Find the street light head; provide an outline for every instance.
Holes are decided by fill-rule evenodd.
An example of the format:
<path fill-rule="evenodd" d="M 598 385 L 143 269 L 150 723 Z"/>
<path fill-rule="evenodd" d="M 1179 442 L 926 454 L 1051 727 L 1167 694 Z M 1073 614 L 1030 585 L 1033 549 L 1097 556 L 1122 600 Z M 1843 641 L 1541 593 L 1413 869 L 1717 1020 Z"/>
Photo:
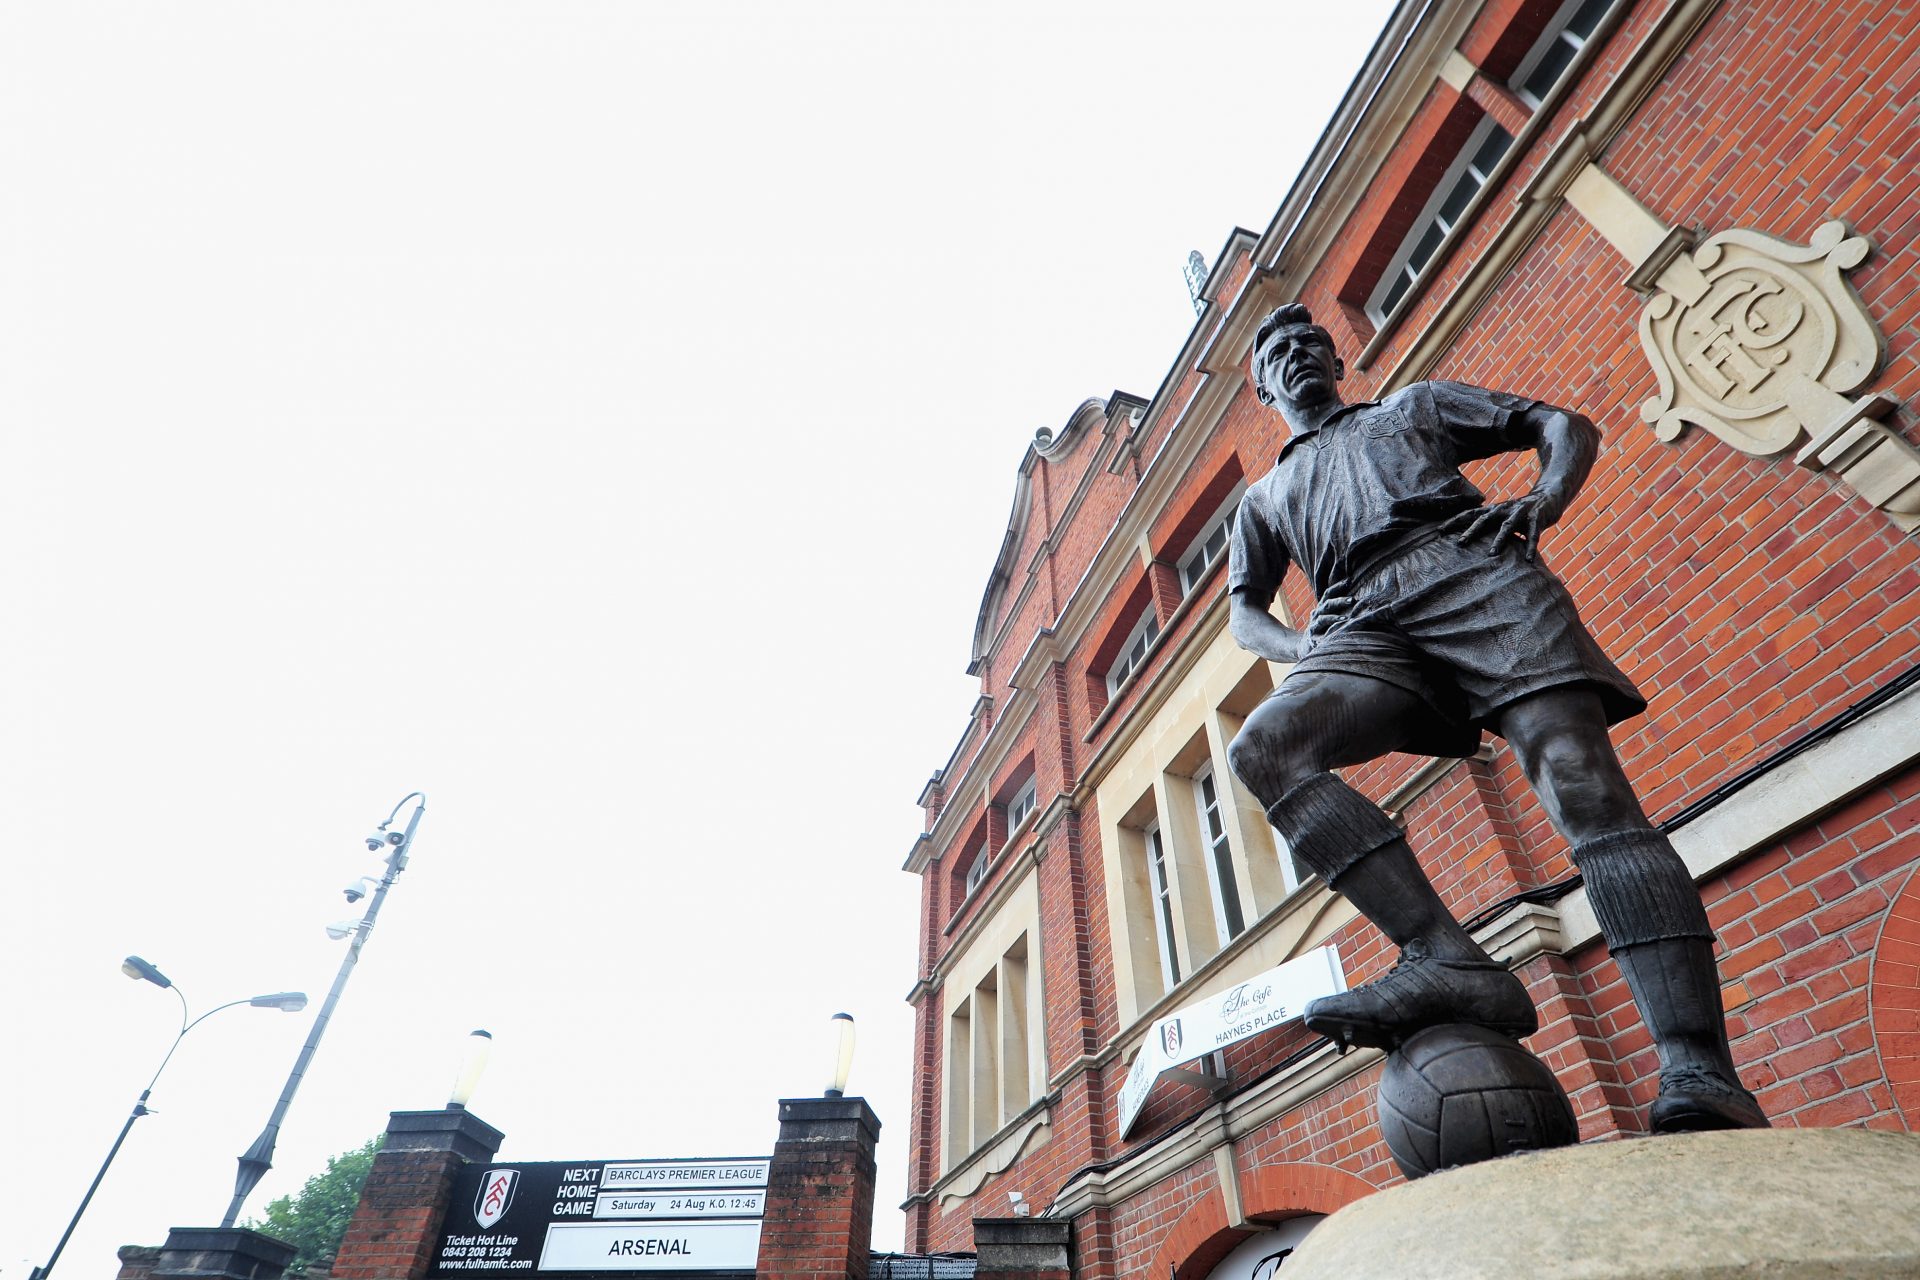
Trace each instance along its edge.
<path fill-rule="evenodd" d="M 324 927 L 328 938 L 337 941 L 342 940 L 352 935 L 361 922 L 357 919 L 350 919 L 332 923 Z"/>
<path fill-rule="evenodd" d="M 122 972 L 131 979 L 148 981 L 162 988 L 171 988 L 173 982 L 151 964 L 138 956 L 130 955 L 124 959 L 121 968 Z"/>
<path fill-rule="evenodd" d="M 272 1008 L 291 1013 L 297 1013 L 304 1009 L 308 1003 L 308 996 L 303 992 L 281 992 L 252 997 L 248 1003 L 255 1007 Z"/>

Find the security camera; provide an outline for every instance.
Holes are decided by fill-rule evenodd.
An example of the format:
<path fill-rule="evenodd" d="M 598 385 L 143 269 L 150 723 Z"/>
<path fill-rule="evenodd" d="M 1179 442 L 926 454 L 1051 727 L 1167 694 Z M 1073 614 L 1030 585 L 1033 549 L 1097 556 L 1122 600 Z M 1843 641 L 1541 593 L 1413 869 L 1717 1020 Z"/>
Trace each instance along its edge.
<path fill-rule="evenodd" d="M 381 833 L 377 832 L 366 837 L 365 844 L 370 852 L 378 852 L 383 850 L 386 846 L 385 838 Z"/>
<path fill-rule="evenodd" d="M 356 903 L 366 896 L 368 880 L 363 877 L 350 882 L 343 890 L 346 901 L 350 904 Z"/>

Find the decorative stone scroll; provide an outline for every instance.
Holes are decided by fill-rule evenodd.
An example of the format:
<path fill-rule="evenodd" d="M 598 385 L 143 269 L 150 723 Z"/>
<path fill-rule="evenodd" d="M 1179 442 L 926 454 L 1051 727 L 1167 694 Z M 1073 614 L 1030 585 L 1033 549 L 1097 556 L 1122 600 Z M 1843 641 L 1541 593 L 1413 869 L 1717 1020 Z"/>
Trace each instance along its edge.
<path fill-rule="evenodd" d="M 1689 424 L 1701 426 L 1745 453 L 1767 456 L 1790 450 L 1847 406 L 1843 397 L 1867 382 L 1881 360 L 1880 334 L 1842 273 L 1862 263 L 1870 251 L 1869 243 L 1836 221 L 1823 224 L 1805 247 L 1748 230 L 1723 231 L 1667 265 L 1639 322 L 1642 340 L 1660 383 L 1659 394 L 1641 407 L 1659 439 L 1673 442 Z"/>
<path fill-rule="evenodd" d="M 1658 393 L 1642 405 L 1641 414 L 1662 441 L 1675 442 L 1689 426 L 1702 427 L 1742 452 L 1767 457 L 1797 449 L 1796 462 L 1812 470 L 1832 472 L 1909 533 L 1920 530 L 1920 451 L 1881 422 L 1898 402 L 1880 393 L 1857 396 L 1879 368 L 1885 350 L 1881 333 L 1844 274 L 1864 262 L 1872 246 L 1837 220 L 1820 225 L 1805 247 L 1745 228 L 1721 231 L 1695 246 L 1691 233 L 1664 224 L 1590 160 L 1563 187 L 1566 198 L 1633 266 L 1627 284 L 1651 296 L 1639 322 L 1642 343 L 1659 383 Z"/>

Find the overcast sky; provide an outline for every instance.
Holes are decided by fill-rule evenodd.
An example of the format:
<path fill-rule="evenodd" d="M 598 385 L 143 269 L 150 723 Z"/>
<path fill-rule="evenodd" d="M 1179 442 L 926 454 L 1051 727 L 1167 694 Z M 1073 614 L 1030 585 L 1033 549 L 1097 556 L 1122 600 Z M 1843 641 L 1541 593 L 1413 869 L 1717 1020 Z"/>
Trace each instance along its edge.
<path fill-rule="evenodd" d="M 43 1263 L 179 1023 L 173 995 L 120 976 L 121 956 L 138 952 L 173 976 L 194 1010 L 282 988 L 312 993 L 306 1014 L 229 1009 L 184 1040 L 58 1268 L 75 1280 L 111 1276 L 114 1248 L 220 1220 L 237 1156 L 264 1122 L 342 954 L 323 927 L 350 914 L 340 886 L 377 866 L 360 839 L 411 788 L 431 797 L 418 840 L 289 1117 L 255 1210 L 383 1128 L 388 1111 L 440 1106 L 470 1028 L 492 1029 L 498 1051 L 471 1109 L 505 1131 L 507 1160 L 766 1154 L 779 1100 L 826 1086 L 833 1011 L 860 1021 L 852 1085 L 882 1118 L 877 1245 L 901 1243 L 917 893 L 901 866 L 922 819 L 914 798 L 965 727 L 969 635 L 1028 441 L 1090 396 L 1155 390 L 1194 319 L 1180 274 L 1189 249 L 1213 256 L 1235 224 L 1263 229 L 1386 16 L 1384 1 L 1153 4 L 0 3 L 0 838 L 6 848 L 0 1277 Z"/>

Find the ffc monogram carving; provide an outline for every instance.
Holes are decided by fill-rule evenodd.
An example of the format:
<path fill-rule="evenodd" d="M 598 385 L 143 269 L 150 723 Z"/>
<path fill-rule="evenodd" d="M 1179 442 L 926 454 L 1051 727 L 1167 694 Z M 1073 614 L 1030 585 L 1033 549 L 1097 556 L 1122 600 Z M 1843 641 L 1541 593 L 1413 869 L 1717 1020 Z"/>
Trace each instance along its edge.
<path fill-rule="evenodd" d="M 1771 456 L 1793 448 L 1832 419 L 1835 400 L 1858 389 L 1872 376 L 1883 354 L 1880 333 L 1842 273 L 1859 265 L 1870 252 L 1869 243 L 1835 220 L 1819 227 L 1806 247 L 1740 228 L 1716 234 L 1661 273 L 1658 292 L 1641 315 L 1641 337 L 1660 382 L 1659 394 L 1641 407 L 1659 439 L 1674 441 L 1688 425 L 1699 425 L 1746 453 Z"/>

